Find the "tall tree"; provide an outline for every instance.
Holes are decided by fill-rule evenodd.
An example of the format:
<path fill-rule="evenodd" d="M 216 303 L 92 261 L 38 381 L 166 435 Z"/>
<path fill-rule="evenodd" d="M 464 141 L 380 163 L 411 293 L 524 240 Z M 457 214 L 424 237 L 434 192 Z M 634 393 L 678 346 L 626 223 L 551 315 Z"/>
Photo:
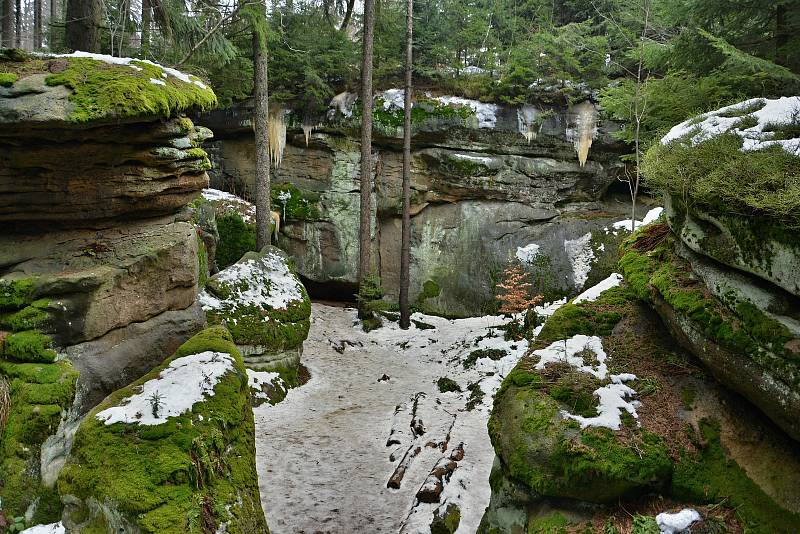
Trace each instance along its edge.
<path fill-rule="evenodd" d="M 256 245 L 259 250 L 270 243 L 271 226 L 270 203 L 270 169 L 268 124 L 269 116 L 268 83 L 265 9 L 263 5 L 257 6 L 265 11 L 262 15 L 253 17 L 253 35 L 252 40 L 254 71 L 254 123 L 256 154 L 256 189 L 255 193 L 256 215 Z"/>
<path fill-rule="evenodd" d="M 89 52 L 100 52 L 100 30 L 104 8 L 102 0 L 67 0 L 66 21 L 66 47 L 72 51 L 79 50 Z"/>
<path fill-rule="evenodd" d="M 22 47 L 22 14 L 23 16 L 21 0 L 16 0 L 15 19 L 15 34 L 14 45 L 17 49 Z"/>
<path fill-rule="evenodd" d="M 2 0 L 2 22 L 0 25 L 0 29 L 2 32 L 2 47 L 9 48 L 13 47 L 14 43 L 14 0 Z"/>
<path fill-rule="evenodd" d="M 373 86 L 372 82 L 374 25 L 375 21 L 374 0 L 364 0 L 364 9 L 361 89 L 362 115 L 361 138 L 360 187 L 359 270 L 359 286 L 363 287 L 365 279 L 370 275 L 371 267 L 371 171 Z"/>
<path fill-rule="evenodd" d="M 405 74 L 404 109 L 404 129 L 402 183 L 403 203 L 401 249 L 400 286 L 399 302 L 400 312 L 400 328 L 407 329 L 410 325 L 409 293 L 410 277 L 410 235 L 411 231 L 410 212 L 410 198 L 411 194 L 410 179 L 411 151 L 411 136 L 412 132 L 411 117 L 412 96 L 413 42 L 413 0 L 407 0 Z"/>
<path fill-rule="evenodd" d="M 143 57 L 148 57 L 150 50 L 150 35 L 152 16 L 152 11 L 150 3 L 150 0 L 141 0 L 141 36 L 140 55 Z"/>
<path fill-rule="evenodd" d="M 34 0 L 34 22 L 33 43 L 33 47 L 36 51 L 42 47 L 42 31 L 43 11 L 42 0 Z"/>

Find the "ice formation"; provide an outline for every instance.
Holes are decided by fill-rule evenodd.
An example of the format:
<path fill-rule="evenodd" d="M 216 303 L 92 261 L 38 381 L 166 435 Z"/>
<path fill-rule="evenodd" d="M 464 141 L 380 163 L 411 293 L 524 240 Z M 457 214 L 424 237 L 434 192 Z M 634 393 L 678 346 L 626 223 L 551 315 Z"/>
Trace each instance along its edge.
<path fill-rule="evenodd" d="M 532 263 L 534 259 L 538 256 L 540 248 L 539 244 L 532 243 L 522 247 L 518 247 L 516 252 L 516 256 L 521 262 L 528 263 Z"/>
<path fill-rule="evenodd" d="M 275 167 L 280 167 L 286 142 L 286 133 L 285 110 L 280 108 L 269 114 L 268 125 L 269 149 L 270 158 Z"/>
<path fill-rule="evenodd" d="M 656 516 L 656 521 L 662 534 L 678 534 L 684 532 L 694 523 L 702 519 L 699 513 L 693 509 L 683 509 L 679 512 L 675 513 L 661 513 Z"/>
<path fill-rule="evenodd" d="M 589 151 L 593 141 L 597 134 L 597 130 L 598 112 L 595 106 L 589 101 L 585 101 L 572 107 L 569 114 L 566 135 L 567 139 L 573 142 L 578 158 L 581 167 L 584 166 L 588 158 Z"/>
<path fill-rule="evenodd" d="M 572 267 L 574 284 L 577 288 L 581 288 L 585 283 L 591 270 L 592 264 L 595 259 L 594 252 L 591 245 L 592 233 L 588 233 L 578 238 L 564 241 L 564 248 Z"/>

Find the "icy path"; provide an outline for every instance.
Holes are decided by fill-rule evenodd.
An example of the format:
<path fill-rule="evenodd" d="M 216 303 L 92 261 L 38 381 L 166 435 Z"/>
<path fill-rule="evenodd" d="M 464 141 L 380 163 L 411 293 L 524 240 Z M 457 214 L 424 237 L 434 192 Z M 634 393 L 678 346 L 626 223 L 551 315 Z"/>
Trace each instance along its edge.
<path fill-rule="evenodd" d="M 441 504 L 418 503 L 416 495 L 435 463 L 463 443 L 464 455 L 442 493 L 441 503 L 454 502 L 461 507 L 460 533 L 475 533 L 490 496 L 488 480 L 494 454 L 486 428 L 493 395 L 503 378 L 527 349 L 527 342 L 504 342 L 502 333 L 491 329 L 504 321 L 499 317 L 483 317 L 451 321 L 417 314 L 413 317 L 437 328 L 400 330 L 396 322 L 367 334 L 356 326 L 355 310 L 314 304 L 310 335 L 305 344 L 303 363 L 311 370 L 312 378 L 306 385 L 290 391 L 286 399 L 276 406 L 263 405 L 255 409 L 257 465 L 264 508 L 272 533 L 339 533 L 428 532 L 433 513 Z M 387 482 L 406 451 L 419 445 L 420 451 L 410 464 L 399 489 L 387 489 Z M 479 359 L 473 368 L 465 369 L 462 360 L 478 348 L 504 349 L 508 354 L 500 360 Z M 478 381 L 486 396 L 472 412 L 464 409 L 470 394 L 467 385 Z M 455 380 L 464 392 L 439 393 L 435 380 L 444 375 Z M 414 437 L 411 424 L 416 397 L 416 417 L 422 420 L 426 433 Z M 387 439 L 394 427 L 397 445 L 387 446 Z M 431 440 L 442 447 L 426 446 Z"/>

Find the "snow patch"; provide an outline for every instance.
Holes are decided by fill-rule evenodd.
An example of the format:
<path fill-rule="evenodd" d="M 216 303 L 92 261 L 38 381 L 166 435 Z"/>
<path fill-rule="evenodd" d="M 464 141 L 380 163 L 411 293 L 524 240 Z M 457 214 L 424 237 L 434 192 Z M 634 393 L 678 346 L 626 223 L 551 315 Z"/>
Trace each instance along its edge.
<path fill-rule="evenodd" d="M 150 78 L 149 80 L 151 84 L 157 85 L 166 86 L 166 82 L 160 79 Z"/>
<path fill-rule="evenodd" d="M 656 520 L 662 534 L 678 534 L 687 530 L 693 523 L 701 520 L 702 518 L 696 510 L 692 509 L 684 509 L 679 512 L 675 513 L 664 512 L 657 515 Z"/>
<path fill-rule="evenodd" d="M 383 110 L 389 111 L 394 109 L 404 111 L 404 95 L 405 97 L 404 89 L 388 89 L 388 90 L 378 93 L 376 97 L 383 100 Z"/>
<path fill-rule="evenodd" d="M 573 304 L 577 304 L 581 302 L 594 301 L 605 291 L 614 287 L 617 287 L 623 279 L 621 275 L 617 273 L 612 273 L 610 276 L 602 281 L 583 292 L 573 300 Z"/>
<path fill-rule="evenodd" d="M 269 395 L 261 389 L 263 385 L 274 385 L 273 381 L 277 380 L 282 381 L 278 372 L 256 371 L 247 367 L 248 384 L 254 397 L 260 400 L 269 400 Z"/>
<path fill-rule="evenodd" d="M 448 106 L 452 105 L 470 107 L 478 118 L 479 128 L 496 128 L 497 114 L 499 106 L 495 104 L 484 103 L 479 101 L 453 96 L 439 96 L 434 99 Z"/>
<path fill-rule="evenodd" d="M 540 245 L 532 243 L 522 247 L 518 247 L 516 252 L 516 256 L 521 262 L 528 263 L 532 263 L 534 259 L 539 255 Z"/>
<path fill-rule="evenodd" d="M 148 64 L 162 69 L 162 76 L 166 78 L 168 74 L 186 83 L 194 84 L 202 89 L 209 89 L 206 85 L 199 80 L 174 68 L 166 67 L 157 63 L 144 59 L 124 57 L 117 57 L 109 55 L 77 51 L 70 54 L 63 54 L 49 55 L 46 57 L 81 58 L 87 58 L 105 62 L 107 64 L 131 66 L 137 70 L 143 70 L 132 63 L 133 61 Z"/>
<path fill-rule="evenodd" d="M 597 408 L 598 415 L 593 417 L 586 417 L 572 414 L 564 410 L 560 411 L 563 417 L 577 421 L 582 428 L 593 427 L 603 427 L 618 431 L 622 423 L 621 414 L 623 409 L 633 417 L 639 419 L 635 408 L 640 405 L 640 401 L 626 399 L 635 395 L 636 391 L 621 382 L 637 379 L 635 375 L 627 373 L 623 375 L 611 375 L 612 383 L 602 386 L 594 391 L 594 395 L 598 397 L 599 401 Z"/>
<path fill-rule="evenodd" d="M 246 223 L 254 224 L 256 219 L 256 210 L 254 204 L 230 193 L 215 189 L 207 188 L 202 190 L 202 197 L 207 200 L 213 202 L 219 202 L 224 203 L 226 208 L 228 207 L 240 214 Z"/>
<path fill-rule="evenodd" d="M 492 162 L 492 158 L 483 156 L 476 156 L 467 154 L 459 153 L 453 153 L 452 157 L 459 159 L 478 163 L 488 167 Z"/>
<path fill-rule="evenodd" d="M 592 250 L 591 241 L 592 236 L 590 232 L 576 239 L 564 241 L 564 248 L 568 258 L 572 266 L 574 284 L 577 288 L 581 288 L 585 283 L 591 270 L 592 264 L 595 259 L 594 251 Z"/>
<path fill-rule="evenodd" d="M 141 425 L 157 425 L 166 422 L 169 417 L 178 416 L 191 409 L 195 403 L 203 401 L 206 396 L 213 395 L 213 389 L 224 374 L 234 369 L 232 357 L 226 353 L 206 351 L 201 353 L 176 358 L 154 378 L 137 387 L 139 392 L 121 401 L 120 405 L 106 409 L 96 414 L 96 418 L 108 425 L 118 422 L 129 423 L 137 423 Z M 157 410 L 153 408 L 158 403 Z"/>
<path fill-rule="evenodd" d="M 635 228 L 647 225 L 653 222 L 659 218 L 663 211 L 663 207 L 657 207 L 649 210 L 641 221 L 635 221 Z M 613 223 L 612 226 L 614 230 L 614 235 L 617 235 L 617 230 L 623 230 L 630 231 L 631 227 L 631 219 L 624 219 Z M 606 233 L 610 232 L 606 228 Z"/>
<path fill-rule="evenodd" d="M 35 525 L 24 530 L 19 534 L 65 534 L 66 532 L 65 528 L 60 521 L 59 523 L 55 523 L 44 525 Z"/>
<path fill-rule="evenodd" d="M 594 336 L 589 336 L 581 334 L 576 334 L 570 338 L 551 343 L 548 347 L 534 351 L 533 355 L 538 356 L 541 360 L 533 367 L 538 370 L 543 370 L 548 363 L 566 363 L 580 371 L 591 375 L 602 380 L 606 379 L 608 370 L 606 364 L 607 355 L 603 348 L 601 338 Z M 583 356 L 593 356 L 598 362 L 594 365 L 586 362 Z"/>
<path fill-rule="evenodd" d="M 800 138 L 782 140 L 774 138 L 776 133 L 764 130 L 769 125 L 788 125 L 800 123 L 800 97 L 794 96 L 775 99 L 754 98 L 709 112 L 683 122 L 674 127 L 660 140 L 665 145 L 677 140 L 686 140 L 692 147 L 725 133 L 732 133 L 742 138 L 743 144 L 740 151 L 745 152 L 765 149 L 771 146 L 779 146 L 790 154 L 800 155 Z M 746 128 L 740 128 L 742 117 L 752 117 L 757 120 L 757 125 Z M 724 115 L 742 111 L 741 117 L 725 117 Z M 761 108 L 748 113 L 742 112 L 763 104 Z"/>

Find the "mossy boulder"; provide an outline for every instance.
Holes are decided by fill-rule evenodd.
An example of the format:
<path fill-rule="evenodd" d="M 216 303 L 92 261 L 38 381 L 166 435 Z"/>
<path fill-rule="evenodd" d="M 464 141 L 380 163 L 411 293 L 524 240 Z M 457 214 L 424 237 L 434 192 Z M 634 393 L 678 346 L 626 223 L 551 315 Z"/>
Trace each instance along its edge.
<path fill-rule="evenodd" d="M 760 283 L 739 275 L 741 291 L 715 274 L 718 270 L 712 265 L 706 267 L 701 258 L 682 253 L 692 261 L 680 256 L 682 244 L 663 224 L 646 228 L 633 235 L 623 245 L 620 267 L 626 281 L 639 297 L 653 306 L 677 340 L 707 366 L 719 380 L 758 406 L 774 421 L 796 439 L 800 439 L 800 425 L 795 417 L 800 411 L 800 334 L 795 326 L 798 310 L 789 304 L 789 309 L 776 309 L 768 291 L 761 289 Z M 712 282 L 709 288 L 704 281 L 704 276 Z"/>
<path fill-rule="evenodd" d="M 59 476 L 58 489 L 66 506 L 63 522 L 71 531 L 96 532 L 191 533 L 221 531 L 235 533 L 261 533 L 268 532 L 261 507 L 255 466 L 254 427 L 247 375 L 240 355 L 225 327 L 215 326 L 200 332 L 180 347 L 171 358 L 136 382 L 110 395 L 85 418 L 76 435 L 71 457 Z M 168 375 L 182 368 L 197 378 L 201 394 L 190 404 L 178 404 L 182 395 L 171 393 Z M 171 386 L 191 390 L 195 382 L 184 380 Z M 139 402 L 150 407 L 135 414 L 130 413 Z M 149 399 L 140 398 L 150 388 L 157 388 Z"/>
<path fill-rule="evenodd" d="M 78 372 L 66 361 L 51 363 L 23 363 L 0 358 L 0 381 L 7 385 L 10 398 L 8 417 L 4 424 L 0 421 L 0 514 L 8 518 L 26 515 L 31 523 L 49 523 L 58 520 L 61 514 L 61 505 L 57 492 L 51 487 L 45 487 L 40 479 L 42 447 L 50 436 L 55 434 L 73 403 Z"/>
<path fill-rule="evenodd" d="M 667 194 L 665 203 L 668 221 L 672 230 L 689 247 L 698 254 L 702 254 L 731 267 L 757 276 L 795 295 L 800 297 L 800 230 L 786 225 L 789 221 L 772 219 L 765 217 L 747 217 L 735 212 L 715 213 L 696 206 L 689 206 L 677 195 Z"/>
<path fill-rule="evenodd" d="M 790 532 L 799 517 L 800 507 L 791 489 L 800 481 L 794 466 L 800 465 L 800 457 L 795 444 L 765 418 L 760 418 L 756 409 L 707 378 L 667 332 L 656 314 L 640 301 L 633 286 L 625 284 L 602 293 L 596 300 L 565 304 L 549 318 L 530 352 L 502 382 L 489 423 L 489 432 L 498 458 L 491 476 L 492 498 L 478 532 L 559 532 L 568 518 L 571 530 L 592 531 L 603 518 L 641 509 L 644 518 L 668 498 L 710 514 L 736 508 L 738 524 L 749 532 Z M 628 417 L 621 409 L 621 424 L 615 429 L 579 425 L 577 416 L 592 417 L 601 404 L 585 394 L 601 382 L 586 372 L 577 377 L 568 357 L 539 367 L 541 350 L 577 334 L 600 337 L 608 373 L 633 373 L 637 379 L 626 382 L 635 392 L 637 418 Z M 593 362 L 584 351 L 584 364 L 598 369 L 599 359 Z M 787 469 L 758 466 L 786 463 Z M 542 512 L 555 509 L 559 514 Z"/>
<path fill-rule="evenodd" d="M 25 56 L 15 60 L 0 58 L 0 71 L 4 71 L 0 91 L 0 124 L 9 123 L 41 124 L 58 122 L 75 123 L 104 123 L 173 116 L 181 112 L 212 109 L 217 103 L 215 93 L 198 78 L 148 61 L 79 52 L 66 56 Z"/>
<path fill-rule="evenodd" d="M 210 324 L 225 324 L 230 330 L 234 341 L 243 353 L 248 364 L 262 370 L 286 370 L 299 364 L 299 355 L 310 328 L 311 303 L 306 290 L 291 267 L 287 255 L 275 247 L 267 246 L 259 252 L 249 252 L 232 266 L 211 277 L 200 299 L 207 314 Z"/>

